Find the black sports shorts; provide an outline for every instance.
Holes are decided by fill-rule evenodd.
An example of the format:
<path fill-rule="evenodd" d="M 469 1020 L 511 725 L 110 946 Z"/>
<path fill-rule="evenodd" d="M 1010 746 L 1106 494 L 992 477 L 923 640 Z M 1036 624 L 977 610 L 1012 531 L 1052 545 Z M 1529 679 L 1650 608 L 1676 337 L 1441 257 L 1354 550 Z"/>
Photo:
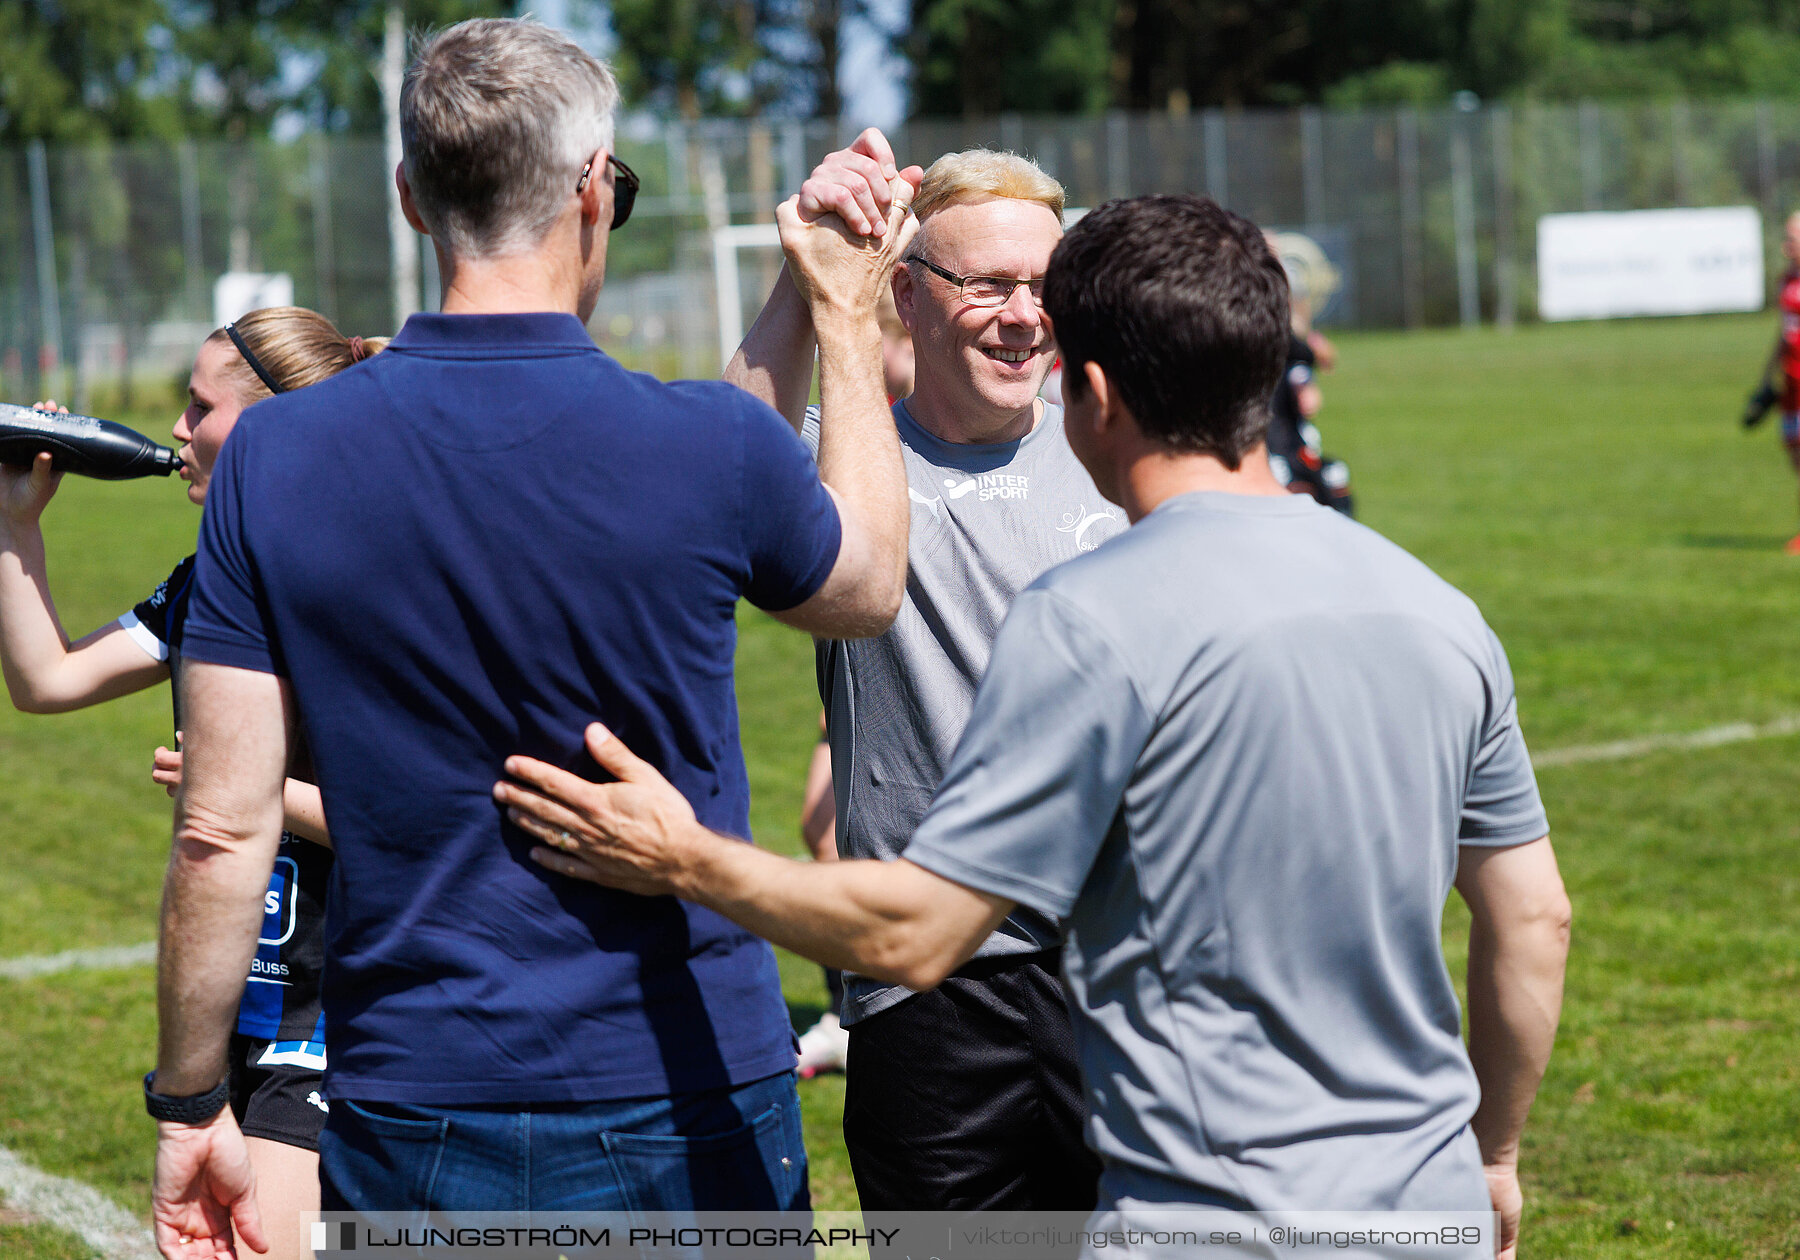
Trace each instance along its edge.
<path fill-rule="evenodd" d="M 1091 1210 L 1096 1204 L 1100 1163 L 1083 1141 L 1085 1114 L 1071 1022 L 1057 973 L 1056 952 L 972 960 L 938 987 L 850 1025 L 843 1129 L 863 1210 Z"/>
<path fill-rule="evenodd" d="M 244 1134 L 317 1152 L 320 1133 L 328 1114 L 325 1102 L 322 1070 L 294 1065 L 265 1065 L 260 1063 L 271 1042 L 234 1033 L 230 1041 L 231 1107 Z"/>

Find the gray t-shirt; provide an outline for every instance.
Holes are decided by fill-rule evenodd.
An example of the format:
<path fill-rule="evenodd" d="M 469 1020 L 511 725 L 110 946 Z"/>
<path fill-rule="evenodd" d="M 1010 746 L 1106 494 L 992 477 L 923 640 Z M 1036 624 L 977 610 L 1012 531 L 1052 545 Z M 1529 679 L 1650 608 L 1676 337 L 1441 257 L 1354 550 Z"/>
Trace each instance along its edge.
<path fill-rule="evenodd" d="M 1549 831 L 1518 722 L 1505 654 L 1473 603 L 1396 545 L 1306 498 L 1195 493 L 1172 499 L 1102 550 L 1050 571 L 1015 601 L 944 784 L 905 857 L 947 878 L 1065 919 L 1064 963 L 1090 1109 L 1089 1140 L 1105 1162 L 1101 1199 L 1210 1204 L 1265 1210 L 1489 1210 L 1479 1154 L 1468 1124 L 1479 1097 L 1439 936 L 1461 844 L 1510 846 Z"/>
<path fill-rule="evenodd" d="M 892 859 L 905 847 L 928 807 L 967 720 L 995 636 L 1016 595 L 1049 568 L 1093 549 L 1125 528 L 1124 512 L 1103 499 L 1063 438 L 1061 408 L 1049 405 L 1034 431 L 1018 441 L 987 445 L 948 444 L 923 429 L 900 401 L 892 409 L 902 445 L 912 508 L 905 599 L 893 627 L 875 639 L 818 642 L 818 671 L 830 731 L 839 852 L 847 857 Z M 1032 952 L 1061 942 L 1055 921 L 1024 907 L 977 950 L 977 956 Z M 847 1025 L 903 1001 L 911 990 L 848 975 L 843 1020 Z M 818 414 L 810 410 L 802 435 L 817 454 Z"/>

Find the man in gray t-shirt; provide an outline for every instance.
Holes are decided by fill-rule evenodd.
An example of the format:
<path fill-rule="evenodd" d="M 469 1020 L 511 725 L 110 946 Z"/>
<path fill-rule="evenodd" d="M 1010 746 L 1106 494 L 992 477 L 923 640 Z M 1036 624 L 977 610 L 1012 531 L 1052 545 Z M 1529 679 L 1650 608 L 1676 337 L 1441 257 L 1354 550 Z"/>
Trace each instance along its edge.
<path fill-rule="evenodd" d="M 893 406 L 911 497 L 908 581 L 900 614 L 888 632 L 866 641 L 818 641 L 818 659 L 836 801 L 836 851 L 845 858 L 895 859 L 921 821 L 966 722 L 993 640 L 1015 596 L 1047 568 L 1094 549 L 1126 527 L 1122 512 L 1104 500 L 1062 436 L 1062 412 L 1036 397 L 1056 351 L 1038 299 L 1045 266 L 1061 233 L 1062 187 L 1023 157 L 977 150 L 943 157 L 924 175 L 913 206 L 920 229 L 893 284 L 896 307 L 915 348 L 913 392 Z M 1098 1165 L 1085 1145 L 1074 1037 L 1059 973 L 1060 932 L 1054 920 L 1024 906 L 996 929 L 965 968 L 929 996 L 868 976 L 847 974 L 842 1020 L 857 1067 L 847 1082 L 843 1132 L 864 1207 L 908 1209 L 1084 1209 L 1095 1200 Z M 799 421 L 812 371 L 810 329 L 784 278 L 725 375 Z M 854 232 L 879 223 L 892 155 L 879 131 L 869 130 L 849 149 L 828 156 L 800 192 L 801 214 L 838 214 Z M 812 409 L 801 432 L 815 447 L 820 429 Z M 835 365 L 821 363 L 821 391 L 828 397 Z"/>
<path fill-rule="evenodd" d="M 1002 632 L 963 746 L 906 859 L 946 878 L 1067 920 L 1066 968 L 1081 1033 L 1083 1076 L 1097 1097 L 1089 1138 L 1106 1161 L 1105 1201 L 1188 1202 L 1197 1192 L 1223 1203 L 1308 1209 L 1486 1209 L 1481 1157 L 1468 1123 L 1480 1098 L 1438 938 L 1461 847 L 1536 842 L 1548 829 L 1518 725 L 1505 655 L 1471 602 L 1398 547 L 1302 497 L 1195 492 L 1168 498 L 1104 553 L 1057 568 L 1020 596 Z"/>
<path fill-rule="evenodd" d="M 1065 355 L 1065 436 L 1100 488 L 1134 523 L 1122 537 L 1043 576 L 1015 601 L 933 807 L 900 861 L 801 866 L 706 833 L 676 793 L 614 739 L 593 754 L 621 782 L 595 787 L 545 767 L 529 777 L 574 814 L 542 801 L 538 860 L 563 873 L 696 900 L 803 954 L 920 987 L 946 976 L 1019 904 L 1066 921 L 1064 964 L 1076 1015 L 1092 1142 L 1104 1161 L 1101 1203 L 1126 1209 L 1186 1205 L 1291 1211 L 1499 1211 L 1502 1257 L 1517 1247 L 1520 1139 L 1559 1017 L 1569 913 L 1523 739 L 1505 655 L 1472 603 L 1395 545 L 1275 484 L 1264 457 L 1265 404 L 1286 344 L 1285 279 L 1258 230 L 1209 200 L 1182 194 L 1107 203 L 1072 229 L 1054 256 L 1044 294 Z M 1450 886 L 1470 905 L 1468 1050 L 1438 934 Z"/>
<path fill-rule="evenodd" d="M 912 506 L 907 592 L 891 630 L 871 639 L 818 641 L 819 670 L 831 740 L 839 854 L 846 857 L 897 858 L 923 819 L 965 725 L 994 640 L 1016 595 L 1052 566 L 1094 549 L 1126 526 L 1121 512 L 1103 500 L 1062 437 L 1062 408 L 1046 404 L 1037 426 L 1014 442 L 948 443 L 921 427 L 903 400 L 892 407 L 902 446 Z M 1057 949 L 1062 935 L 1054 920 L 1022 905 L 976 950 L 976 959 Z M 894 1006 L 913 994 L 903 986 L 847 975 L 844 1021 L 848 1026 Z M 816 449 L 818 420 L 811 413 L 801 436 Z"/>

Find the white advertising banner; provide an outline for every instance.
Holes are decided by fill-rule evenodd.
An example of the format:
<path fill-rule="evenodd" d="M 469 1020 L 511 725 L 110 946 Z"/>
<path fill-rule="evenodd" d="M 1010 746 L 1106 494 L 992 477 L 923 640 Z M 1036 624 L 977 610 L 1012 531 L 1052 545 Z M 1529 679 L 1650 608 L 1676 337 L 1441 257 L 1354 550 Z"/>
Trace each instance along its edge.
<path fill-rule="evenodd" d="M 1760 214 L 1752 207 L 1716 208 L 1546 215 L 1537 222 L 1539 313 L 1545 321 L 1762 310 L 1766 296 Z"/>

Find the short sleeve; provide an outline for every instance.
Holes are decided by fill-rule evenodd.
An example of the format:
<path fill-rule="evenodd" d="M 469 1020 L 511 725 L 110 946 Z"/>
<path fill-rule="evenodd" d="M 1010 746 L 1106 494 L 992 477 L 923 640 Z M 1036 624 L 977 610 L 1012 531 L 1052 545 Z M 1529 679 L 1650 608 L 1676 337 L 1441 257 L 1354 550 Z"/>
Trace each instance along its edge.
<path fill-rule="evenodd" d="M 806 601 L 823 585 L 837 559 L 841 541 L 841 524 L 836 505 L 820 480 L 814 460 L 792 426 L 773 409 L 745 395 L 742 515 L 750 578 L 743 595 L 754 605 L 768 611 L 782 611 Z"/>
<path fill-rule="evenodd" d="M 821 408 L 815 404 L 810 404 L 805 409 L 803 423 L 799 433 L 816 464 L 821 442 Z"/>
<path fill-rule="evenodd" d="M 191 659 L 269 673 L 279 673 L 265 617 L 265 602 L 245 531 L 246 459 L 253 445 L 248 426 L 241 424 L 223 447 L 208 482 L 192 593 L 183 640 L 183 655 Z"/>
<path fill-rule="evenodd" d="M 148 598 L 140 602 L 118 619 L 118 624 L 130 639 L 155 661 L 167 661 L 176 638 L 175 611 L 187 595 L 193 574 L 195 557 L 191 555 L 182 561 Z"/>
<path fill-rule="evenodd" d="M 1000 631 L 968 723 L 933 802 L 903 857 L 963 886 L 1007 898 L 1053 918 L 1068 916 L 1116 819 L 1153 722 L 1117 650 L 1077 609 L 1049 590 L 1033 586 L 1017 598 Z"/>
<path fill-rule="evenodd" d="M 1486 680 L 1490 697 L 1490 709 L 1470 774 L 1457 836 L 1461 844 L 1499 847 L 1530 842 L 1548 834 L 1549 827 L 1522 732 L 1519 727 L 1513 680 L 1504 650 L 1489 630 L 1490 672 Z"/>

